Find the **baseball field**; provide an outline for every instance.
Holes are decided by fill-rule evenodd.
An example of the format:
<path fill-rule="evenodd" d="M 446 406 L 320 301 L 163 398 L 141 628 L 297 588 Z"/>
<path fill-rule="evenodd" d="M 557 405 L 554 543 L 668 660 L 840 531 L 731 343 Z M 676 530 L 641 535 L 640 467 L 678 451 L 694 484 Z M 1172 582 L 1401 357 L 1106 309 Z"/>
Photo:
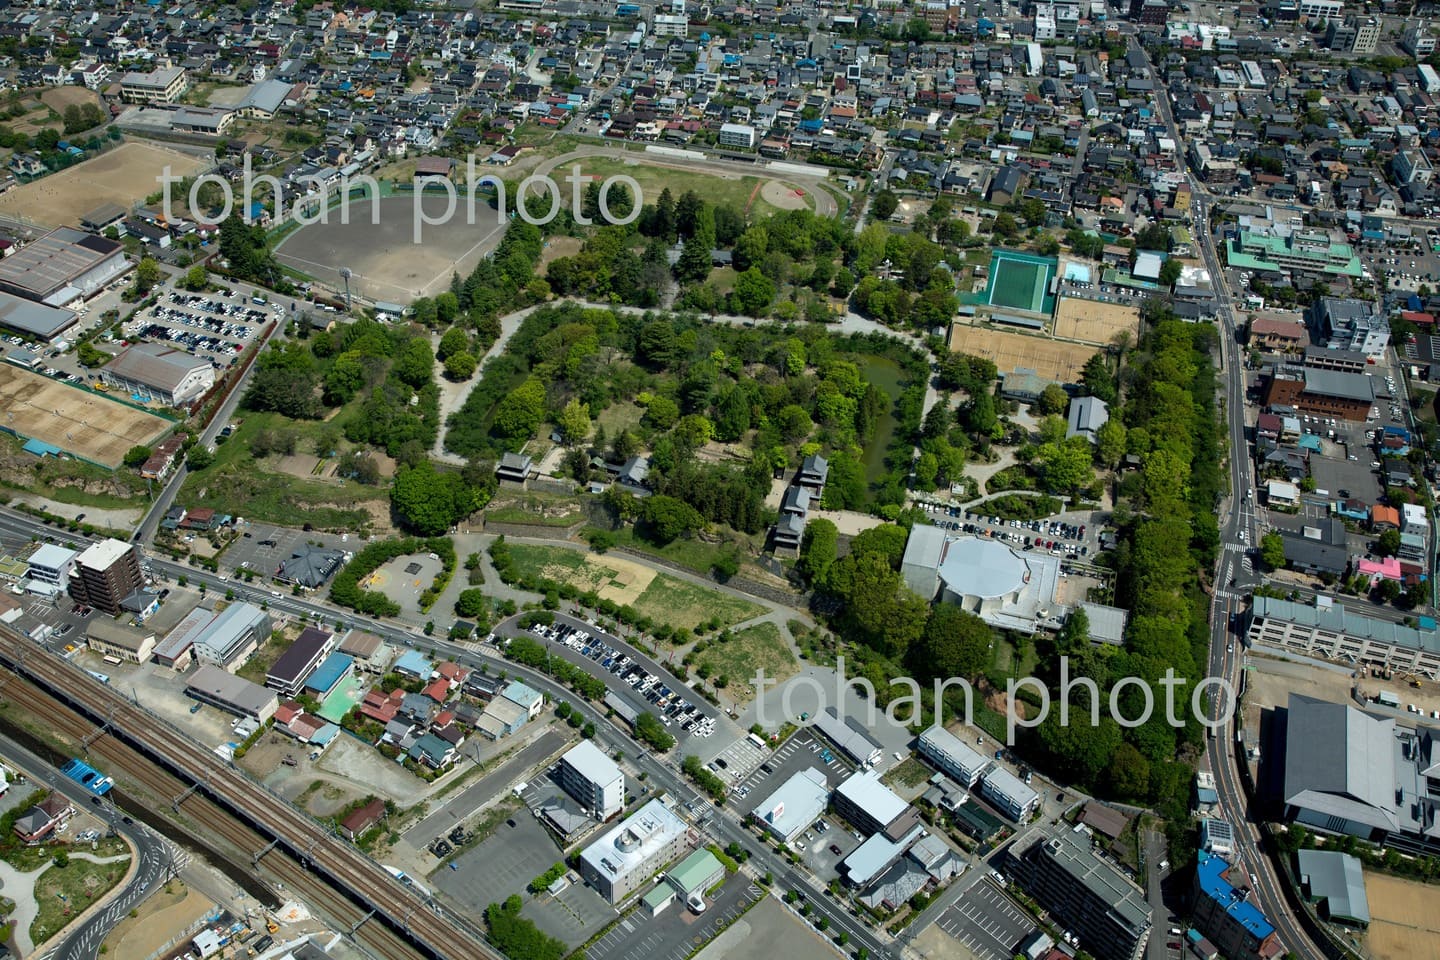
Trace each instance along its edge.
<path fill-rule="evenodd" d="M 1366 894 L 1372 919 L 1366 938 L 1368 955 L 1379 960 L 1440 960 L 1440 917 L 1436 913 L 1437 894 L 1434 886 L 1366 870 L 1365 875 Z"/>
<path fill-rule="evenodd" d="M 474 223 L 469 223 L 464 187 L 459 188 L 454 214 L 444 223 L 421 222 L 419 243 L 415 242 L 417 196 L 409 192 L 381 198 L 375 205 L 379 223 L 372 223 L 372 201 L 360 199 L 351 202 L 348 225 L 341 222 L 340 207 L 329 209 L 326 222 L 307 225 L 287 235 L 275 249 L 277 259 L 335 289 L 343 289 L 342 269 L 350 269 L 352 291 L 375 299 L 407 303 L 419 296 L 433 296 L 445 290 L 454 271 L 463 277 L 473 270 L 489 244 L 497 242 L 507 222 L 501 222 L 497 211 L 477 195 Z M 448 204 L 444 192 L 428 191 L 418 201 L 418 214 L 430 221 L 444 220 Z"/>
<path fill-rule="evenodd" d="M 209 165 L 206 160 L 168 148 L 130 141 L 67 169 L 13 189 L 0 198 L 0 212 L 22 216 L 45 224 L 76 226 L 81 217 L 107 202 L 129 208 L 162 188 L 160 177 L 168 165 L 173 176 L 182 177 L 193 175 Z M 177 196 L 173 202 L 179 205 L 184 202 Z"/>
<path fill-rule="evenodd" d="M 153 444 L 174 425 L 168 420 L 8 364 L 0 364 L 0 425 L 26 439 L 36 439 L 84 459 L 113 469 L 121 464 L 126 453 L 134 446 Z"/>

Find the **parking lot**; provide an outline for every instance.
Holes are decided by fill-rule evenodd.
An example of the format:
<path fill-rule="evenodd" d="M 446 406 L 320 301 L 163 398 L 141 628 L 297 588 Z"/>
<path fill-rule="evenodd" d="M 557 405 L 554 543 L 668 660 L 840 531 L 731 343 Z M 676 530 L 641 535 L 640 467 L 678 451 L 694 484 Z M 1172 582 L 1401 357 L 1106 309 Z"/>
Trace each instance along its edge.
<path fill-rule="evenodd" d="M 713 735 L 717 720 L 709 708 L 702 708 L 685 695 L 685 688 L 617 640 L 604 634 L 592 625 L 557 617 L 555 625 L 537 625 L 530 629 L 548 644 L 556 644 L 567 658 L 596 673 L 596 665 L 615 679 L 606 681 L 609 686 L 623 685 L 627 690 L 629 701 L 642 701 L 645 709 L 654 714 L 677 740 L 686 737 L 703 739 Z"/>
<path fill-rule="evenodd" d="M 692 955 L 699 945 L 706 943 L 763 895 L 763 891 L 740 874 L 730 877 L 703 914 L 696 915 L 681 903 L 675 902 L 653 919 L 646 916 L 643 910 L 634 911 L 585 950 L 588 960 L 681 960 Z M 763 953 L 765 944 L 755 944 L 756 948 Z"/>
<path fill-rule="evenodd" d="M 1001 540 L 1023 550 L 1041 550 L 1070 560 L 1085 561 L 1099 550 L 1099 538 L 1102 528 L 1101 519 L 1094 512 L 1062 514 L 1050 519 L 1033 521 L 1007 520 L 986 514 L 982 503 L 969 511 L 940 502 L 919 501 L 917 505 L 931 515 L 931 522 L 954 532 Z"/>
<path fill-rule="evenodd" d="M 981 960 L 1010 960 L 1016 953 L 1016 947 L 1036 928 L 1030 917 L 989 879 L 985 878 L 973 886 L 948 910 L 942 914 L 936 926 L 968 949 Z"/>
<path fill-rule="evenodd" d="M 249 569 L 266 578 L 273 577 L 281 562 L 289 558 L 297 547 L 317 543 L 325 547 L 348 553 L 363 545 L 361 538 L 345 534 L 331 534 L 280 527 L 269 524 L 247 522 L 239 525 L 240 535 L 226 551 L 220 563 L 230 576 L 240 569 Z"/>
<path fill-rule="evenodd" d="M 730 780 L 737 786 L 729 794 L 732 805 L 741 813 L 747 813 L 795 774 L 809 768 L 821 769 L 831 787 L 837 786 L 853 772 L 853 765 L 811 731 L 802 731 L 789 738 L 774 754 L 759 748 L 747 738 L 739 740 L 718 757 L 715 764 L 722 759 L 741 766 L 716 771 L 723 776 L 732 769 L 745 771 Z"/>
<path fill-rule="evenodd" d="M 200 294 L 171 289 L 160 295 L 154 306 L 138 312 L 124 326 L 126 337 L 165 342 L 209 360 L 217 370 L 234 364 L 238 355 L 280 310 L 266 303 L 258 304 L 238 290 Z"/>
<path fill-rule="evenodd" d="M 470 913 L 479 915 L 490 903 L 500 903 L 513 894 L 525 895 L 529 883 L 565 856 L 535 818 L 522 810 L 499 826 L 492 836 L 452 861 L 453 869 L 443 869 L 431 874 L 431 882 Z M 584 883 L 574 882 L 557 898 L 544 893 L 527 903 L 523 913 L 547 933 L 565 941 L 572 948 L 585 942 L 615 917 L 615 909 Z"/>

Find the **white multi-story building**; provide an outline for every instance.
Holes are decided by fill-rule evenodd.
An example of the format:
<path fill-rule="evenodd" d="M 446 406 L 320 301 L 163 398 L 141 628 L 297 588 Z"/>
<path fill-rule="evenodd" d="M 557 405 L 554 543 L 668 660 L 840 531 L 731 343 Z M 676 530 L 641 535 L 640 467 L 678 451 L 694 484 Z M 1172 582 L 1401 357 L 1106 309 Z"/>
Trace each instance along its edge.
<path fill-rule="evenodd" d="M 684 852 L 688 831 L 686 824 L 658 798 L 651 800 L 628 818 L 614 827 L 580 854 L 579 872 L 593 888 L 612 903 L 619 903 L 649 881 L 660 868 L 676 859 Z"/>
<path fill-rule="evenodd" d="M 1338 18 L 1342 15 L 1344 7 L 1344 0 L 1300 0 L 1300 16 L 1319 19 L 1333 19 Z"/>
<path fill-rule="evenodd" d="M 559 764 L 558 777 L 561 786 L 592 815 L 603 822 L 618 814 L 623 809 L 625 794 L 625 777 L 618 765 L 591 741 L 583 740 L 562 757 Z"/>
<path fill-rule="evenodd" d="M 33 592 L 52 594 L 64 592 L 68 587 L 70 575 L 74 567 L 77 555 L 76 551 L 53 544 L 43 544 L 28 559 L 27 579 Z"/>
<path fill-rule="evenodd" d="M 688 37 L 688 17 L 681 15 L 674 15 L 658 14 L 654 16 L 653 35 L 658 38 L 673 37 L 684 38 Z"/>
<path fill-rule="evenodd" d="M 721 146 L 743 149 L 752 149 L 756 143 L 756 128 L 747 124 L 723 123 L 719 132 L 718 141 Z"/>
<path fill-rule="evenodd" d="M 135 103 L 173 103 L 188 89 L 188 75 L 183 67 L 158 67 L 147 72 L 127 72 L 121 79 L 121 96 L 124 101 Z"/>

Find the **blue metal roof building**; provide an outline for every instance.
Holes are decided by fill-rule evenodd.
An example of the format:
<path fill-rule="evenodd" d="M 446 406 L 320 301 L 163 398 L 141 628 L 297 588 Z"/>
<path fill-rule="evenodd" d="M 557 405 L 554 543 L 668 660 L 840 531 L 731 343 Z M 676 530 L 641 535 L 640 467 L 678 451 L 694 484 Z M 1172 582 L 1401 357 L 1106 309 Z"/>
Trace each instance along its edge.
<path fill-rule="evenodd" d="M 336 652 L 329 655 L 305 682 L 304 686 L 307 692 L 312 693 L 323 701 L 349 673 L 353 666 L 353 658 L 345 654 Z"/>
<path fill-rule="evenodd" d="M 1217 855 L 1201 851 L 1198 858 L 1196 882 L 1199 894 L 1196 899 L 1195 917 L 1196 925 L 1206 936 L 1226 953 L 1254 954 L 1262 942 L 1275 935 L 1275 927 L 1249 898 L 1249 890 L 1240 891 L 1229 880 L 1230 863 Z"/>

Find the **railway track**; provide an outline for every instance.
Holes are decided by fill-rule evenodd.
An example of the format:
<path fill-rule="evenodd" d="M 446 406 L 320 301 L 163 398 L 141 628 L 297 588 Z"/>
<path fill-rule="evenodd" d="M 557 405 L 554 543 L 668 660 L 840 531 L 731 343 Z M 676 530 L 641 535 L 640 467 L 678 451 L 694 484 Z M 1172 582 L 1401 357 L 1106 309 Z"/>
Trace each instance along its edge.
<path fill-rule="evenodd" d="M 179 732 L 80 670 L 0 625 L 0 662 L 14 672 L 0 683 L 0 696 L 44 718 L 54 729 L 80 743 L 111 770 L 122 771 L 161 802 L 168 802 L 194 823 L 270 873 L 298 897 L 314 905 L 382 960 L 434 957 L 449 960 L 505 960 L 465 924 L 441 917 L 418 893 L 319 824 Z"/>

